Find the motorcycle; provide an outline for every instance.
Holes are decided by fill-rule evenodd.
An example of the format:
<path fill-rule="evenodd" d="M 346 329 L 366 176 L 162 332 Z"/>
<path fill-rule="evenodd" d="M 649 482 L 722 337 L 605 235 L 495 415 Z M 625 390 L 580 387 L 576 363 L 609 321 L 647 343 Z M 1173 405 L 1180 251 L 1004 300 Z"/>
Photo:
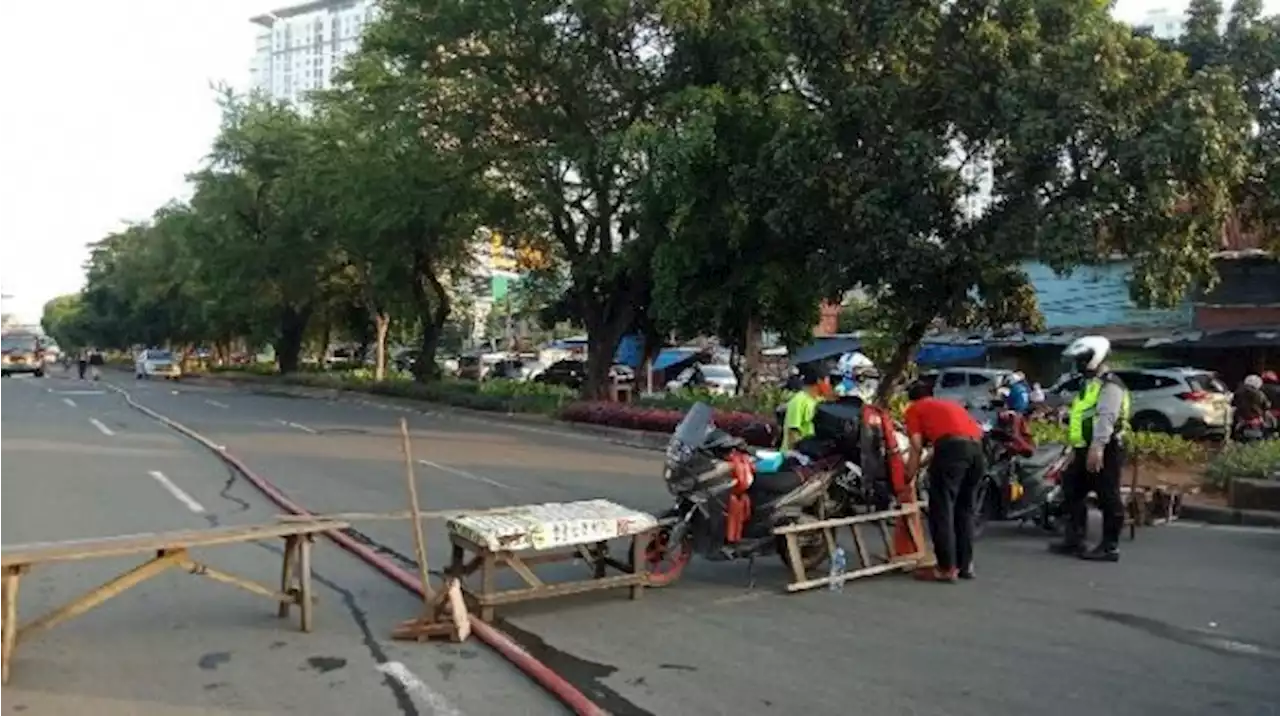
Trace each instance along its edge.
<path fill-rule="evenodd" d="M 666 451 L 664 481 L 676 504 L 660 516 L 659 531 L 645 551 L 650 586 L 661 587 L 678 580 L 694 553 L 712 561 L 748 560 L 753 570 L 755 557 L 776 554 L 790 567 L 784 539 L 773 534 L 775 527 L 817 521 L 819 505 L 830 488 L 836 462 L 829 459 L 803 465 L 786 461 L 776 472 L 764 473 L 756 470 L 755 457 L 742 440 L 715 428 L 712 407 L 702 402 L 691 407 L 673 433 Z M 822 534 L 815 532 L 800 539 L 800 555 L 806 569 L 814 569 L 829 558 L 828 547 Z"/>
<path fill-rule="evenodd" d="M 1272 409 L 1267 415 L 1237 421 L 1232 430 L 1232 440 L 1244 444 L 1253 443 L 1276 438 L 1278 433 L 1277 426 L 1278 411 Z"/>
<path fill-rule="evenodd" d="M 1050 443 L 1036 447 L 1015 439 L 1008 424 L 987 422 L 983 424 L 984 431 L 983 444 L 988 469 L 975 493 L 974 536 L 980 536 L 989 522 L 996 521 L 1016 521 L 1022 524 L 1030 521 L 1043 529 L 1053 531 L 1063 514 L 1063 493 L 1060 479 L 1071 461 L 1071 450 L 1066 444 Z"/>

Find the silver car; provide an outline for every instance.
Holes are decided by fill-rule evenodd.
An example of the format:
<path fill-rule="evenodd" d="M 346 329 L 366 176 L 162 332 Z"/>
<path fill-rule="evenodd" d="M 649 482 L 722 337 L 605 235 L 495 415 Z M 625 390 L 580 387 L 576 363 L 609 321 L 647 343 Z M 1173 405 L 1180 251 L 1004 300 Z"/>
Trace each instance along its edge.
<path fill-rule="evenodd" d="M 1178 434 L 1188 438 L 1225 437 L 1231 424 L 1231 392 L 1215 373 L 1200 369 L 1181 367 L 1157 369 L 1122 369 L 1113 371 L 1131 391 L 1131 423 L 1134 430 Z M 1069 404 L 1080 388 L 1081 377 L 1064 376 L 1048 391 L 1054 403 Z"/>
<path fill-rule="evenodd" d="M 1014 372 L 1006 369 L 1000 369 L 969 367 L 952 367 L 943 369 L 927 377 L 933 381 L 933 397 L 945 399 L 960 403 L 972 409 L 979 409 L 987 407 L 995 396 L 995 388 Z"/>

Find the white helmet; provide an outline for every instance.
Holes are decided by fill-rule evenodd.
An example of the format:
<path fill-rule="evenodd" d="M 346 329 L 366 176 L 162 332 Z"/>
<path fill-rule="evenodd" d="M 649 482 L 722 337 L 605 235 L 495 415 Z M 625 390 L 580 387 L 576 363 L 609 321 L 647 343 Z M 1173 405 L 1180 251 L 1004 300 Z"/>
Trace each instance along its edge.
<path fill-rule="evenodd" d="M 1244 385 L 1254 389 L 1261 389 L 1263 386 L 1263 380 L 1259 375 L 1251 374 L 1244 378 Z"/>
<path fill-rule="evenodd" d="M 1071 361 L 1077 372 L 1096 372 L 1108 356 L 1110 349 L 1110 343 L 1108 339 L 1102 336 L 1093 335 L 1079 338 L 1072 342 L 1063 352 L 1063 357 Z"/>

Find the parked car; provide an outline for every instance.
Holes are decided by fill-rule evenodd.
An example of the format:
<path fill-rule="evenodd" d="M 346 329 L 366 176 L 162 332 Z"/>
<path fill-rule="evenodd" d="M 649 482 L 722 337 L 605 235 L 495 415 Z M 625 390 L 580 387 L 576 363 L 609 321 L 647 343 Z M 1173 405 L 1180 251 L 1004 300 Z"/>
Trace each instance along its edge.
<path fill-rule="evenodd" d="M 730 366 L 722 364 L 694 364 L 681 371 L 675 378 L 666 384 L 666 390 L 671 393 L 691 388 L 699 388 L 707 391 L 712 394 L 729 396 L 736 395 L 738 385 L 737 378 Z"/>
<path fill-rule="evenodd" d="M 993 388 L 1001 381 L 1012 374 L 1012 370 L 970 367 L 952 367 L 926 373 L 921 379 L 932 383 L 934 397 L 955 401 L 973 409 L 985 408 L 990 402 L 993 396 Z"/>
<path fill-rule="evenodd" d="M 2 367 L 0 373 L 4 378 L 17 373 L 29 373 L 38 378 L 45 375 L 45 362 L 40 339 L 34 334 L 13 332 L 4 334 L 0 339 L 0 363 Z"/>
<path fill-rule="evenodd" d="M 519 381 L 527 381 L 544 372 L 544 368 L 541 363 L 534 359 L 518 358 L 512 358 L 496 362 L 485 374 L 485 379 L 501 379 Z"/>
<path fill-rule="evenodd" d="M 1190 438 L 1221 438 L 1226 436 L 1231 424 L 1231 392 L 1214 372 L 1194 368 L 1183 367 L 1159 369 L 1126 369 L 1113 371 L 1131 392 L 1131 424 L 1134 430 L 1177 434 Z M 1068 405 L 1081 386 L 1080 376 L 1062 376 L 1057 383 L 1046 391 L 1052 402 Z"/>
<path fill-rule="evenodd" d="M 575 390 L 579 390 L 585 381 L 586 373 L 586 361 L 579 359 L 565 359 L 552 364 L 534 378 L 535 382 L 553 385 L 560 385 Z M 635 384 L 635 373 L 629 366 L 614 364 L 610 370 L 610 378 L 614 384 Z"/>
<path fill-rule="evenodd" d="M 155 349 L 148 349 L 140 352 L 135 362 L 135 378 L 140 379 L 149 379 L 154 377 L 175 380 L 181 377 L 181 368 L 178 361 L 170 351 Z"/>

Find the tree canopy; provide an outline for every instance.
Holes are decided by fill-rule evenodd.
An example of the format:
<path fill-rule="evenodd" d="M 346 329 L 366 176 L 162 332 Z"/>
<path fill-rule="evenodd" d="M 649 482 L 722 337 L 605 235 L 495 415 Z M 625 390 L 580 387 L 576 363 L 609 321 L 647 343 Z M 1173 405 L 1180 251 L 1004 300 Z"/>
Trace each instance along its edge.
<path fill-rule="evenodd" d="M 1279 127 L 1277 18 L 1263 17 L 1257 0 L 1238 0 L 1221 33 L 1213 0 L 1195 0 L 1185 37 L 1164 43 L 1113 19 L 1103 0 L 612 0 L 385 0 L 360 49 L 306 113 L 258 96 L 221 95 L 224 120 L 206 163 L 191 175 L 192 196 L 95 243 L 82 295 L 51 302 L 45 320 L 71 338 L 106 345 L 272 343 L 281 371 L 295 370 L 306 336 L 342 327 L 384 349 L 390 327 L 415 337 L 417 378 L 432 379 L 434 353 L 474 269 L 476 244 L 494 235 L 545 257 L 521 302 L 538 296 L 550 314 L 577 321 L 589 333 L 587 395 L 602 395 L 613 354 L 622 336 L 715 335 L 751 362 L 763 331 L 777 332 L 791 345 L 807 340 L 820 302 L 858 288 L 868 301 L 858 323 L 881 328 L 896 340 L 887 389 L 934 326 L 1041 326 L 1034 294 L 1019 266 L 1035 260 L 1062 272 L 1119 256 L 1133 262 L 1132 295 L 1142 305 L 1174 304 L 1195 284 L 1213 281 L 1211 257 L 1230 211 L 1276 236 Z"/>

